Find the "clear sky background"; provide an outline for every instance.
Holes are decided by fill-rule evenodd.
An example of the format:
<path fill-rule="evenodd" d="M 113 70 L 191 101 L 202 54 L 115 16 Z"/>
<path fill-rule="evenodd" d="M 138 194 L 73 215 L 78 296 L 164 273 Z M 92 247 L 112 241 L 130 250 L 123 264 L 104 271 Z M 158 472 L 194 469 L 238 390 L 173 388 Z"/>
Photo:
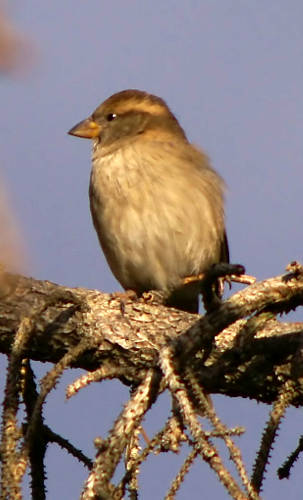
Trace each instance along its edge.
<path fill-rule="evenodd" d="M 100 251 L 90 218 L 88 202 L 88 187 L 90 167 L 90 143 L 69 137 L 66 132 L 113 92 L 128 88 L 137 88 L 157 94 L 166 100 L 193 142 L 203 147 L 228 185 L 226 212 L 232 262 L 244 263 L 248 272 L 261 279 L 281 273 L 289 261 L 303 258 L 302 209 L 303 33 L 303 0 L 167 0 L 160 2 L 141 0 L 88 0 L 10 1 L 9 12 L 18 28 L 31 39 L 34 51 L 31 63 L 23 77 L 1 76 L 1 123 L 0 146 L 1 174 L 8 185 L 15 210 L 27 246 L 28 260 L 27 272 L 37 278 L 50 280 L 61 284 L 114 291 L 119 289 Z M 118 383 L 110 382 L 85 389 L 68 402 L 64 403 L 64 387 L 81 372 L 72 370 L 49 398 L 44 412 L 50 426 L 94 457 L 92 440 L 97 435 L 104 436 L 128 396 L 128 390 Z M 264 499 L 296 499 L 302 496 L 302 460 L 296 463 L 291 480 L 278 481 L 274 471 L 294 448 L 302 431 L 302 410 L 290 409 L 282 425 L 263 491 Z M 252 401 L 215 397 L 215 404 L 224 422 L 231 426 L 246 424 L 248 433 L 239 440 L 246 461 L 251 465 L 268 408 Z M 48 452 L 48 498 L 76 499 L 87 473 L 73 458 L 52 445 Z M 161 499 L 184 458 L 182 454 L 175 457 L 152 457 L 143 468 L 140 478 L 144 500 Z M 207 466 L 199 458 L 179 492 L 178 499 L 199 498 L 223 500 L 228 496 Z M 161 426 L 169 409 L 165 395 L 148 418 L 146 429 L 150 435 Z M 48 367 L 36 364 L 39 375 Z M 302 320 L 302 311 L 292 317 Z"/>

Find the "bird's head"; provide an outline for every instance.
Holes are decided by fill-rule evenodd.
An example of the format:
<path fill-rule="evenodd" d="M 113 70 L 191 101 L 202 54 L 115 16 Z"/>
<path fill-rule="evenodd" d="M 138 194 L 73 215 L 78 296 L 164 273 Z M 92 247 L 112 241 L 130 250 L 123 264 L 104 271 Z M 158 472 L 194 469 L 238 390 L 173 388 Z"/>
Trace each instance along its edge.
<path fill-rule="evenodd" d="M 72 128 L 68 133 L 77 137 L 93 139 L 97 140 L 101 146 L 110 146 L 117 141 L 120 143 L 125 140 L 129 140 L 138 136 L 149 139 L 154 138 L 158 140 L 167 140 L 172 138 L 186 141 L 186 137 L 184 132 L 177 120 L 164 101 L 160 98 L 142 91 L 136 90 L 125 90 L 111 96 L 100 105 L 96 109 L 88 118 L 82 121 Z"/>

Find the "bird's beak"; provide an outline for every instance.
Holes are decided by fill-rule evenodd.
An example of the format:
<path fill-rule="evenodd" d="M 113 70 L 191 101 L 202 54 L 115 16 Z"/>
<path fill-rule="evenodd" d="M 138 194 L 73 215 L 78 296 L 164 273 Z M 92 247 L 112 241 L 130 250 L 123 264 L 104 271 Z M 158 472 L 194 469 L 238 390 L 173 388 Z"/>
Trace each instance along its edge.
<path fill-rule="evenodd" d="M 101 126 L 95 122 L 92 118 L 88 118 L 80 122 L 68 131 L 68 134 L 78 137 L 92 139 L 100 135 L 101 130 Z"/>

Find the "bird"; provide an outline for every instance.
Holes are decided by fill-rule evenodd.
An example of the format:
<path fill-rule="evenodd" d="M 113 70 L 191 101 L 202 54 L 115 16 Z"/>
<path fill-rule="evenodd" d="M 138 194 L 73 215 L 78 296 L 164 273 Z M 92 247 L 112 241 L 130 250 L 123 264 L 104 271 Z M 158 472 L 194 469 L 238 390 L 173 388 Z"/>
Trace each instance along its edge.
<path fill-rule="evenodd" d="M 93 223 L 102 249 L 112 272 L 124 289 L 134 291 L 138 296 L 153 290 L 161 290 L 168 296 L 167 305 L 192 313 L 198 313 L 200 288 L 195 281 L 185 284 L 186 277 L 201 275 L 217 263 L 229 261 L 229 251 L 225 227 L 224 206 L 225 182 L 213 168 L 207 155 L 189 141 L 181 125 L 164 100 L 147 92 L 135 89 L 130 89 L 115 93 L 98 106 L 92 114 L 69 130 L 69 135 L 92 140 L 92 165 L 89 190 L 90 206 Z"/>

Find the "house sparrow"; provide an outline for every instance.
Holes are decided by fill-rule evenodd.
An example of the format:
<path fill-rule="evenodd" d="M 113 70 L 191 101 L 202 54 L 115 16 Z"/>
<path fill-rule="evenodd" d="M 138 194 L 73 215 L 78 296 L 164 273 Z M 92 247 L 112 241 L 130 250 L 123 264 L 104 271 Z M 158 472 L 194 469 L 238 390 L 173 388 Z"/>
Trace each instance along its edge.
<path fill-rule="evenodd" d="M 116 278 L 126 290 L 133 290 L 138 294 L 151 290 L 162 290 L 169 294 L 169 305 L 191 312 L 198 312 L 199 285 L 194 282 L 184 285 L 184 278 L 202 273 L 215 263 L 229 262 L 228 247 L 225 230 L 223 198 L 224 182 L 210 165 L 208 157 L 188 141 L 184 131 L 163 99 L 139 90 L 124 90 L 107 98 L 91 115 L 70 130 L 69 134 L 79 137 L 93 139 L 92 154 L 92 166 L 89 193 L 92 218 L 102 248 L 111 269 Z"/>

